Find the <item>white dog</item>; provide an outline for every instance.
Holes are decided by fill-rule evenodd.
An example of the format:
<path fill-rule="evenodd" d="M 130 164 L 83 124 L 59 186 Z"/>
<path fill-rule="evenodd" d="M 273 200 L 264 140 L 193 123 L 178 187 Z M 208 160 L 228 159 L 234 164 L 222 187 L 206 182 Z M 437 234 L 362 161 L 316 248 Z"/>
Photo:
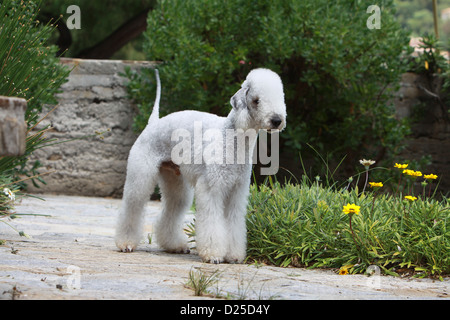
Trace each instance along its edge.
<path fill-rule="evenodd" d="M 179 253 L 188 253 L 187 237 L 183 232 L 183 216 L 190 208 L 195 193 L 196 217 L 196 247 L 203 262 L 218 263 L 224 262 L 241 263 L 246 258 L 246 222 L 245 218 L 252 166 L 252 156 L 259 130 L 283 130 L 286 124 L 286 109 L 282 82 L 277 74 L 267 69 L 255 69 L 250 72 L 238 92 L 231 98 L 230 102 L 233 108 L 226 118 L 207 113 L 195 111 L 183 111 L 174 113 L 159 119 L 160 82 L 157 70 L 157 96 L 148 124 L 133 146 L 129 154 L 122 206 L 118 221 L 115 240 L 119 249 L 125 252 L 131 252 L 137 247 L 143 234 L 143 209 L 157 183 L 162 195 L 163 211 L 155 229 L 156 240 L 161 247 L 170 252 Z"/>

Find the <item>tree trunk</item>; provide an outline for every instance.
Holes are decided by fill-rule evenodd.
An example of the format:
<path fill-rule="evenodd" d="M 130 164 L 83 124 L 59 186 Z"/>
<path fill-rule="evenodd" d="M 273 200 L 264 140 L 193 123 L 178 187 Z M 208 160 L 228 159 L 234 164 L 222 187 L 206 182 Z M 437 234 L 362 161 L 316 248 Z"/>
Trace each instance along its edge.
<path fill-rule="evenodd" d="M 78 58 L 91 59 L 107 59 L 129 42 L 138 36 L 144 31 L 146 30 L 147 24 L 147 15 L 150 9 L 146 9 L 126 22 L 110 35 L 100 42 L 92 47 L 83 50 L 75 56 Z"/>

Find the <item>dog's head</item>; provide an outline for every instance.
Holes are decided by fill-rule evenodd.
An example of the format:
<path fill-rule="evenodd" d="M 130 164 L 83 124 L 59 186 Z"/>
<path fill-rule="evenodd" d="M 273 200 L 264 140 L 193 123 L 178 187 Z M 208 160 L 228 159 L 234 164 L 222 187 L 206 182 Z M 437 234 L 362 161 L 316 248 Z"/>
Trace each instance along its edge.
<path fill-rule="evenodd" d="M 236 127 L 244 129 L 264 129 L 269 131 L 274 130 L 283 130 L 286 125 L 286 107 L 284 99 L 283 85 L 279 76 L 274 72 L 268 69 L 261 68 L 252 70 L 247 76 L 241 87 L 230 100 L 231 105 L 236 113 Z"/>

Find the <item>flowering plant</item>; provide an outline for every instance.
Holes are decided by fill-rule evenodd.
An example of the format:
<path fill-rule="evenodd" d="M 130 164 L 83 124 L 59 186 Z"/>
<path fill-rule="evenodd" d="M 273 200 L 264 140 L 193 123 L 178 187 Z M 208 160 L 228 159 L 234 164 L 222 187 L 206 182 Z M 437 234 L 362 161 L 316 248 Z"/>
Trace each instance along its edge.
<path fill-rule="evenodd" d="M 450 204 L 447 197 L 440 201 L 416 194 L 393 190 L 384 181 L 367 183 L 373 188 L 368 192 L 362 192 L 356 188 L 342 188 L 327 184 L 328 179 L 309 179 L 305 177 L 299 185 L 289 183 L 283 184 L 269 180 L 265 185 L 252 185 L 250 189 L 249 208 L 247 217 L 248 237 L 248 254 L 250 260 L 268 262 L 285 267 L 290 265 L 297 266 L 336 268 L 341 275 L 365 272 L 372 265 L 377 265 L 385 274 L 398 275 L 406 270 L 408 274 L 418 277 L 441 277 L 450 274 L 450 238 L 445 236 L 450 228 L 449 210 Z M 427 174 L 417 175 L 418 170 L 411 170 L 417 177 L 407 179 L 408 183 L 422 179 L 432 182 L 435 175 Z M 407 168 L 416 169 L 413 163 L 396 163 L 394 173 L 404 176 L 401 172 Z"/>
<path fill-rule="evenodd" d="M 360 206 L 358 206 L 354 204 L 350 204 L 348 203 L 347 205 L 343 207 L 343 213 L 346 214 L 359 214 L 360 212 Z"/>
<path fill-rule="evenodd" d="M 383 187 L 383 183 L 381 182 L 369 182 L 369 185 L 373 188 L 379 188 Z"/>
<path fill-rule="evenodd" d="M 405 199 L 411 201 L 412 202 L 417 200 L 417 197 L 408 195 L 404 197 Z"/>

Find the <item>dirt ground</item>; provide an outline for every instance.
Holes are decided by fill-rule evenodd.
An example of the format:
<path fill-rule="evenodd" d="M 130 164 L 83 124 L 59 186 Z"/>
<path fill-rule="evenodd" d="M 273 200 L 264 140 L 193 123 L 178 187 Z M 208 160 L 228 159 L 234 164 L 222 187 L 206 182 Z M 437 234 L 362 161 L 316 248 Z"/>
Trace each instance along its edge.
<path fill-rule="evenodd" d="M 443 280 L 399 278 L 389 276 L 339 275 L 331 270 L 310 270 L 299 268 L 283 268 L 261 265 L 203 264 L 194 249 L 190 254 L 170 254 L 158 249 L 157 244 L 146 239 L 135 253 L 119 253 L 113 241 L 115 221 L 121 200 L 114 199 L 44 195 L 45 201 L 33 198 L 25 198 L 16 208 L 17 213 L 24 214 L 6 222 L 18 230 L 26 233 L 30 238 L 22 237 L 6 224 L 0 222 L 0 276 L 0 299 L 177 299 L 274 299 L 293 300 L 316 299 L 450 299 L 450 278 Z M 210 295 L 196 298 L 193 290 L 186 286 L 190 272 L 206 275 L 215 274 L 216 281 L 208 288 Z M 149 202 L 146 208 L 146 232 L 150 235 L 160 207 L 160 202 Z M 192 221 L 193 215 L 186 215 L 186 223 Z"/>

